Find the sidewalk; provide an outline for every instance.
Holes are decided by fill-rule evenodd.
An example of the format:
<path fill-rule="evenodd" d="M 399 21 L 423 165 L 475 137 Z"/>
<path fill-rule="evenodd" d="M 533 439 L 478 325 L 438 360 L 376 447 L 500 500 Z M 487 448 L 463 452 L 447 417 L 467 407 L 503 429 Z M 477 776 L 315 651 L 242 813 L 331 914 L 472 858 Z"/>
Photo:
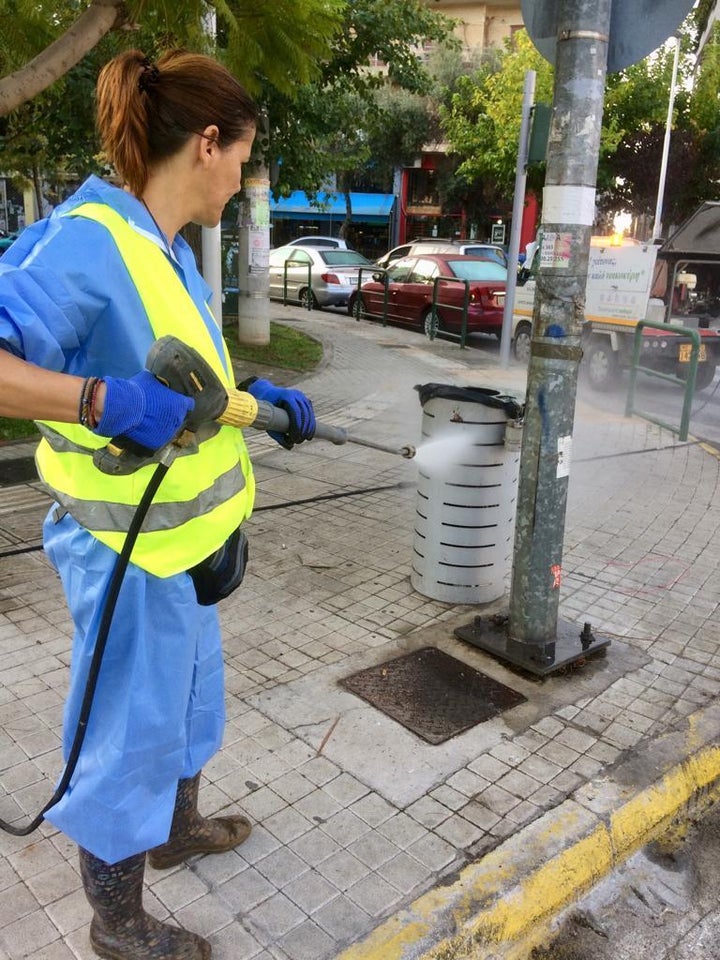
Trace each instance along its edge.
<path fill-rule="evenodd" d="M 248 437 L 258 480 L 257 508 L 248 526 L 252 566 L 241 589 L 220 606 L 225 640 L 228 725 L 223 749 L 206 769 L 200 804 L 206 814 L 239 806 L 257 826 L 240 850 L 147 876 L 149 909 L 210 937 L 216 960 L 385 960 L 525 958 L 558 912 L 680 813 L 716 795 L 720 774 L 720 664 L 717 573 L 720 547 L 719 459 L 709 450 L 679 442 L 657 426 L 601 411 L 580 391 L 573 443 L 560 615 L 613 639 L 606 657 L 541 681 L 515 672 L 454 636 L 453 629 L 503 606 L 453 606 L 424 598 L 410 587 L 416 467 L 413 462 L 360 446 L 312 442 L 287 453 L 261 433 Z M 24 819 L 46 802 L 61 768 L 60 727 L 72 628 L 57 579 L 40 552 L 16 553 L 23 544 L 37 544 L 47 498 L 31 483 L 3 489 L 0 499 L 0 554 L 0 605 L 0 817 Z M 524 369 L 499 370 L 496 352 L 474 350 L 330 313 L 277 308 L 276 315 L 323 340 L 326 360 L 301 386 L 313 399 L 318 417 L 380 444 L 418 443 L 421 411 L 414 385 L 434 381 L 524 392 Z M 0 960 L 89 960 L 89 908 L 82 893 L 74 845 L 46 824 L 29 839 L 0 834 Z M 436 648 L 522 695 L 526 701 L 436 746 L 427 743 L 337 683 L 358 671 L 428 647 Z"/>

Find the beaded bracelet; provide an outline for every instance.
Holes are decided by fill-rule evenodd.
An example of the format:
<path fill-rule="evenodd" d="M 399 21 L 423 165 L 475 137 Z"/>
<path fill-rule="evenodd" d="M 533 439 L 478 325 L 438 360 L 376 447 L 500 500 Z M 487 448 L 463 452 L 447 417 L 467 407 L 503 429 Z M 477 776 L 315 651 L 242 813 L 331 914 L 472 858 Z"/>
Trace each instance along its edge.
<path fill-rule="evenodd" d="M 93 377 L 89 377 L 84 380 L 81 391 L 79 404 L 78 421 L 82 426 L 88 426 L 88 414 L 91 396 L 97 378 Z"/>
<path fill-rule="evenodd" d="M 102 378 L 96 378 L 91 390 L 87 412 L 88 424 L 91 430 L 97 427 L 100 418 L 98 417 L 95 409 L 98 395 L 99 387 L 103 382 Z"/>

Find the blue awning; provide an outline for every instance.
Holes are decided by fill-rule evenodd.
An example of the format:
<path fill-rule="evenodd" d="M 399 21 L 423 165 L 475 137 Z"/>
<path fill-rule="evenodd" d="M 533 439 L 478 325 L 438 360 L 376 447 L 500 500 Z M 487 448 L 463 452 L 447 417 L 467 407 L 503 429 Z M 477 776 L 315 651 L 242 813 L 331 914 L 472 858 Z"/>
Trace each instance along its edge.
<path fill-rule="evenodd" d="M 319 193 L 317 199 L 321 206 L 311 204 L 307 194 L 302 191 L 294 191 L 290 196 L 276 201 L 271 197 L 270 202 L 271 215 L 275 218 L 299 220 L 304 219 L 318 220 L 325 223 L 344 220 L 346 213 L 346 203 L 344 194 L 335 194 Z M 391 215 L 395 201 L 394 194 L 351 193 L 352 220 L 357 222 L 386 224 Z"/>

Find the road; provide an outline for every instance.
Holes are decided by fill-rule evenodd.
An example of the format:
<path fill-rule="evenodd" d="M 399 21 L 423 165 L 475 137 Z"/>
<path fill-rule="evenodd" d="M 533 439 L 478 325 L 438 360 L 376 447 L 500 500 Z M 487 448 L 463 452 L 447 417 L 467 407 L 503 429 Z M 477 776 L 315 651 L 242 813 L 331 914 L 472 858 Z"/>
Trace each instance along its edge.
<path fill-rule="evenodd" d="M 685 391 L 672 384 L 640 374 L 637 379 L 634 406 L 636 411 L 646 411 L 668 424 L 680 426 Z M 720 449 L 720 371 L 710 386 L 696 393 L 692 402 L 690 422 L 690 434 L 699 440 L 706 440 Z M 608 392 L 598 392 L 591 389 L 583 377 L 582 366 L 578 387 L 578 398 L 602 410 L 620 414 L 624 413 L 629 387 L 629 374 L 624 372 L 616 388 Z M 469 346 L 486 354 L 499 356 L 499 344 L 495 338 L 472 335 L 469 339 Z"/>
<path fill-rule="evenodd" d="M 547 946 L 532 953 L 530 960 L 720 960 L 720 891 L 717 880 L 720 875 L 720 805 L 716 804 L 701 820 L 688 823 L 639 853 L 599 885 L 583 900 L 567 912 L 557 935 Z"/>

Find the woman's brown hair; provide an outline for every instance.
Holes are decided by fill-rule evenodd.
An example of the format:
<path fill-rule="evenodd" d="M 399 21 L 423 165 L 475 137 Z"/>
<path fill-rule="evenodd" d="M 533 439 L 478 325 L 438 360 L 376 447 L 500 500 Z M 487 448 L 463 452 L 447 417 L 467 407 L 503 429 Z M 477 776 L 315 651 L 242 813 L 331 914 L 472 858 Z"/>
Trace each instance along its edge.
<path fill-rule="evenodd" d="M 224 148 L 240 139 L 257 123 L 258 113 L 257 107 L 242 86 L 228 70 L 210 57 L 178 50 L 165 52 L 154 65 L 139 49 L 121 53 L 102 68 L 97 82 L 97 123 L 104 150 L 120 176 L 136 196 L 142 197 L 151 167 L 177 153 L 192 135 L 200 133 L 212 123 L 219 128 L 218 143 Z"/>

